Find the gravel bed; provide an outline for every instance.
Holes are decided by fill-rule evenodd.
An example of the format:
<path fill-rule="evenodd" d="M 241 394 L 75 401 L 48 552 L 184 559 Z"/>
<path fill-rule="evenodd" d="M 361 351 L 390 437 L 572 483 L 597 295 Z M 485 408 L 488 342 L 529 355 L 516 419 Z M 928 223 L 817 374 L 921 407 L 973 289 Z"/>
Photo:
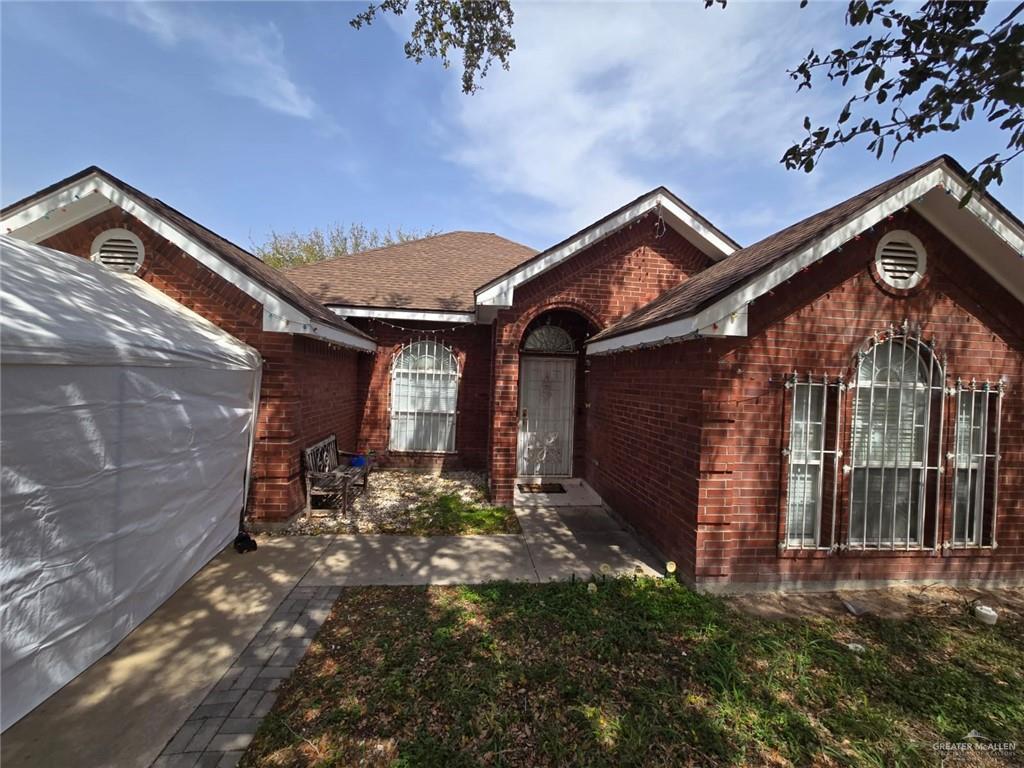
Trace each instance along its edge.
<path fill-rule="evenodd" d="M 371 472 L 368 491 L 353 502 L 347 515 L 336 509 L 314 509 L 311 515 L 300 517 L 277 535 L 302 535 L 340 533 L 359 533 L 363 534 L 384 533 L 401 534 L 407 526 L 410 509 L 434 497 L 454 493 L 464 501 L 487 506 L 487 473 L 467 471 L 448 471 L 437 474 L 404 470 L 379 469 Z"/>

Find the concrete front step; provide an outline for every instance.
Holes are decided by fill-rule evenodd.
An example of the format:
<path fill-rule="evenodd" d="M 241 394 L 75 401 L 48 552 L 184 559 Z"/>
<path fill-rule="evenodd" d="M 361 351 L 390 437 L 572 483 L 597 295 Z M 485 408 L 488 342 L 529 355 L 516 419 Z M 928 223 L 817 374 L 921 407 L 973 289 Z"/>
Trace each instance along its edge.
<path fill-rule="evenodd" d="M 578 507 L 601 506 L 602 501 L 599 495 L 584 481 L 578 478 L 566 478 L 550 479 L 542 481 L 534 478 L 522 478 L 516 480 L 513 502 L 514 508 L 529 507 Z M 520 485 L 532 484 L 536 482 L 555 483 L 564 487 L 565 493 L 538 493 L 520 491 Z"/>
<path fill-rule="evenodd" d="M 516 511 L 539 581 L 578 579 L 588 579 L 593 574 L 602 573 L 605 565 L 610 573 L 620 575 L 658 575 L 662 566 L 635 539 L 608 515 L 601 506 L 580 507 L 537 507 L 517 508 Z"/>

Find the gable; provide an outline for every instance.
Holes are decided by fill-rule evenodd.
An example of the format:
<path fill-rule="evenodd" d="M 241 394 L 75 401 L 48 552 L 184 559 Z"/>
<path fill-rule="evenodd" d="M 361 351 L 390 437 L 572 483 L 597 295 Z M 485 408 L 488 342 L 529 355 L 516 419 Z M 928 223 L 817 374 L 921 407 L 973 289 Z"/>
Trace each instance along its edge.
<path fill-rule="evenodd" d="M 159 200 L 145 194 L 96 167 L 90 167 L 3 209 L 0 225 L 8 235 L 36 244 L 110 209 L 118 208 L 131 215 L 152 231 L 260 303 L 264 310 L 264 330 L 317 336 L 336 344 L 370 352 L 375 351 L 375 344 L 368 336 L 339 318 L 262 261 Z"/>
<path fill-rule="evenodd" d="M 733 254 L 681 286 L 670 291 L 597 336 L 588 344 L 588 355 L 706 335 L 744 334 L 746 309 L 752 301 L 783 284 L 801 270 L 835 252 L 904 209 L 917 211 L 969 254 L 975 263 L 1020 301 L 1024 302 L 1024 271 L 1020 258 L 1024 251 L 1024 226 L 992 197 L 974 197 L 964 209 L 957 205 L 969 182 L 963 169 L 949 157 L 942 156 L 798 223 Z"/>
<path fill-rule="evenodd" d="M 906 321 L 921 327 L 924 338 L 935 342 L 940 355 L 955 355 L 958 351 L 995 343 L 994 349 L 1024 351 L 1024 330 L 1019 321 L 1021 303 L 987 274 L 979 271 L 974 260 L 919 214 L 911 210 L 896 215 L 886 228 L 879 227 L 853 242 L 831 258 L 811 264 L 784 284 L 785 289 L 768 293 L 754 301 L 749 309 L 747 337 L 716 340 L 717 346 L 755 353 L 758 365 L 770 365 L 775 373 L 793 370 L 840 375 L 867 338 L 891 324 L 897 326 Z M 922 281 L 910 290 L 894 288 L 879 275 L 875 262 L 877 247 L 892 230 L 914 235 L 927 254 L 927 267 Z M 749 373 L 755 364 L 749 356 L 740 367 Z"/>
<path fill-rule="evenodd" d="M 602 327 L 606 327 L 659 295 L 698 274 L 713 262 L 686 239 L 671 229 L 657 234 L 653 231 L 653 217 L 649 216 L 636 227 L 625 229 L 594 244 L 540 276 L 518 287 L 511 312 L 521 313 L 529 307 L 557 304 L 586 308 L 588 316 Z"/>
<path fill-rule="evenodd" d="M 673 230 L 686 239 L 713 261 L 721 260 L 739 248 L 738 244 L 665 188 L 658 187 L 615 211 L 476 290 L 476 303 L 478 307 L 506 307 L 512 305 L 516 288 L 542 275 L 592 246 L 632 225 L 642 218 L 651 214 L 657 215 L 660 225 Z"/>

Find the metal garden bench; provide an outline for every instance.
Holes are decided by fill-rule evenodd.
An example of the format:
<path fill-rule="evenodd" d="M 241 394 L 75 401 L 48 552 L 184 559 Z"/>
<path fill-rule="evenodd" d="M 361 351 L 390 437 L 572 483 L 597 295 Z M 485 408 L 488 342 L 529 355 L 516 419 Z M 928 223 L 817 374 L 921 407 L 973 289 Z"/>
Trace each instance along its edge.
<path fill-rule="evenodd" d="M 306 516 L 312 512 L 314 496 L 340 498 L 342 505 L 328 508 L 339 508 L 347 512 L 350 500 L 367 490 L 369 475 L 372 467 L 370 458 L 365 456 L 365 463 L 360 466 L 350 466 L 346 459 L 362 455 L 337 450 L 336 436 L 332 434 L 327 438 L 307 448 L 303 452 L 306 483 Z"/>

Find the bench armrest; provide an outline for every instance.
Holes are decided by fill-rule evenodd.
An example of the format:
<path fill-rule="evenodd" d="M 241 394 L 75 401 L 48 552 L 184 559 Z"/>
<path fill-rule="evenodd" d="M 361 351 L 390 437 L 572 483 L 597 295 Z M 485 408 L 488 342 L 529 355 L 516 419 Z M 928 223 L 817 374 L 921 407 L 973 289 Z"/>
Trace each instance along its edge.
<path fill-rule="evenodd" d="M 306 478 L 313 481 L 325 480 L 337 476 L 343 468 L 339 467 L 338 469 L 326 472 L 319 471 L 311 472 L 306 472 Z"/>

